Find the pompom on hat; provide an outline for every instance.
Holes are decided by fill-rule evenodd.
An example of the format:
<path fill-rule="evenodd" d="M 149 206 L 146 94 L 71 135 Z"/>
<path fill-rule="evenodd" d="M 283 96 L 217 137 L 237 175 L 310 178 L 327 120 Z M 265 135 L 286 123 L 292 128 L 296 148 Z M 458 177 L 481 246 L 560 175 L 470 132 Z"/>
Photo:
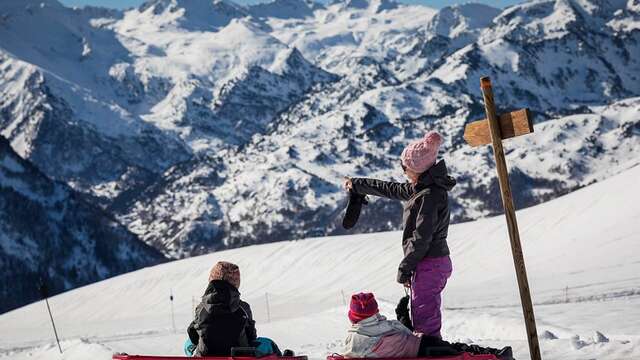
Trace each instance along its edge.
<path fill-rule="evenodd" d="M 238 289 L 240 286 L 240 274 L 239 267 L 233 263 L 222 261 L 217 262 L 210 271 L 209 278 L 209 282 L 216 280 L 221 280 L 226 281 Z"/>
<path fill-rule="evenodd" d="M 357 323 L 378 313 L 379 311 L 377 301 L 372 293 L 360 293 L 352 295 L 348 315 L 349 318 L 352 323 Z"/>
<path fill-rule="evenodd" d="M 404 149 L 401 155 L 402 164 L 409 169 L 417 173 L 423 173 L 435 164 L 439 148 L 443 141 L 442 137 L 437 131 L 428 131 L 422 139 L 412 142 Z"/>

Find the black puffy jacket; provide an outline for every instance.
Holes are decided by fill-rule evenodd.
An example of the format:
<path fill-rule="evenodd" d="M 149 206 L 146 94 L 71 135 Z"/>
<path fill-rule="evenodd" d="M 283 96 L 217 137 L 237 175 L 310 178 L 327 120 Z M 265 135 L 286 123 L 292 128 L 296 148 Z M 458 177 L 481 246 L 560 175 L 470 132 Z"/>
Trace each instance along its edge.
<path fill-rule="evenodd" d="M 226 281 L 214 280 L 209 283 L 201 302 L 196 308 L 195 319 L 189 326 L 187 331 L 191 341 L 197 346 L 193 356 L 231 356 L 231 347 L 246 347 L 251 345 L 256 338 L 255 322 L 252 317 L 251 309 L 248 304 L 240 300 L 240 293 L 235 287 Z"/>
<path fill-rule="evenodd" d="M 403 214 L 403 236 L 402 243 L 405 256 L 399 266 L 397 281 L 403 283 L 409 281 L 419 262 L 426 257 L 439 257 L 449 255 L 449 250 L 446 239 L 447 239 L 450 216 L 448 200 L 448 193 L 456 184 L 455 179 L 449 176 L 444 160 L 441 160 L 422 174 L 415 185 L 408 182 L 403 183 L 391 182 L 366 178 L 351 178 L 353 189 L 357 193 L 371 195 L 406 201 Z"/>

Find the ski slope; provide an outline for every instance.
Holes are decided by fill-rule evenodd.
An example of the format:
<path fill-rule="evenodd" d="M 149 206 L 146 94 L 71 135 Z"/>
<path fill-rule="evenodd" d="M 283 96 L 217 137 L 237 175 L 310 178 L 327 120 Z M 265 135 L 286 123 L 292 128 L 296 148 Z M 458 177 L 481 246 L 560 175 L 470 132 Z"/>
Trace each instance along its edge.
<path fill-rule="evenodd" d="M 383 312 L 392 316 L 395 303 L 405 292 L 395 281 L 396 267 L 401 257 L 400 234 L 396 232 L 331 237 L 274 243 L 231 250 L 150 267 L 65 293 L 49 300 L 66 354 L 59 356 L 44 302 L 35 303 L 0 316 L 0 359 L 108 359 L 113 352 L 180 355 L 186 327 L 191 319 L 193 303 L 205 288 L 209 269 L 216 261 L 224 259 L 240 264 L 242 276 L 241 293 L 254 309 L 259 335 L 272 337 L 282 346 L 318 359 L 339 350 L 347 325 L 345 302 L 354 291 L 373 291 L 379 299 Z M 637 185 L 640 178 L 640 166 L 635 166 L 620 174 L 552 201 L 517 212 L 544 359 L 640 359 L 640 190 Z M 452 225 L 449 240 L 455 270 L 444 295 L 444 338 L 495 346 L 512 345 L 517 359 L 528 359 L 528 350 L 504 216 Z M 170 292 L 174 295 L 175 333 L 172 326 Z"/>

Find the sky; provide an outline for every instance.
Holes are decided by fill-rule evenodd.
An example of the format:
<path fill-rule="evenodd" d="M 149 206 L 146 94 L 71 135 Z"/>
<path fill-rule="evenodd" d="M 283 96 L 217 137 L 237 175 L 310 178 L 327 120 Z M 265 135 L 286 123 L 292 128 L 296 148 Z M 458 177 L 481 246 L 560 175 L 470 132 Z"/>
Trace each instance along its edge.
<path fill-rule="evenodd" d="M 478 0 L 474 1 L 464 0 L 400 0 L 400 2 L 419 4 L 423 4 L 435 8 L 439 8 L 450 5 L 466 3 L 470 2 L 483 3 L 496 7 L 504 7 L 522 2 L 522 0 Z M 89 5 L 119 8 L 125 8 L 137 6 L 144 2 L 144 0 L 58 0 L 68 6 L 78 6 Z M 268 0 L 264 1 L 256 0 L 233 0 L 236 2 L 242 4 L 250 4 L 260 2 L 268 2 Z"/>

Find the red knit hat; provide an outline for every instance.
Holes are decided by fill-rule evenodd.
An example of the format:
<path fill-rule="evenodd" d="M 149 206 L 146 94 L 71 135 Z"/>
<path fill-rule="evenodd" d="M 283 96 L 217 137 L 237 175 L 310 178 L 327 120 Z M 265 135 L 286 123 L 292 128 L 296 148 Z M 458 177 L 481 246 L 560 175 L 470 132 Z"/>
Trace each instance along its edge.
<path fill-rule="evenodd" d="M 352 323 L 357 323 L 378 313 L 379 312 L 377 301 L 372 293 L 361 293 L 352 295 L 348 317 Z"/>

